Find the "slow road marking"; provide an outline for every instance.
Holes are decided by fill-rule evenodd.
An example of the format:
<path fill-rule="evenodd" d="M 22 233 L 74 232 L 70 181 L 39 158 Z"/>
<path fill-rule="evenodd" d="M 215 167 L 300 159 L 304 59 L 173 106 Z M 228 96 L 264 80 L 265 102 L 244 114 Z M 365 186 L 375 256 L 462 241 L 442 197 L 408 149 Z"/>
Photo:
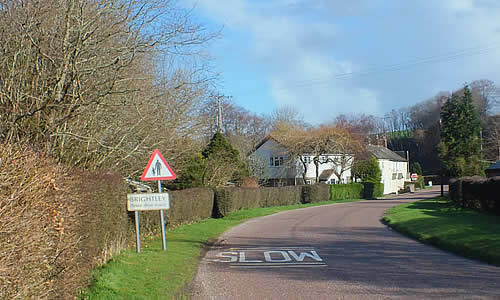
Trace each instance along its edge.
<path fill-rule="evenodd" d="M 295 268 L 300 267 L 324 267 L 328 265 L 325 262 L 314 248 L 286 247 L 282 248 L 231 248 L 217 253 L 215 258 L 207 259 L 208 261 L 227 264 L 232 268 L 282 268 L 291 267 Z"/>

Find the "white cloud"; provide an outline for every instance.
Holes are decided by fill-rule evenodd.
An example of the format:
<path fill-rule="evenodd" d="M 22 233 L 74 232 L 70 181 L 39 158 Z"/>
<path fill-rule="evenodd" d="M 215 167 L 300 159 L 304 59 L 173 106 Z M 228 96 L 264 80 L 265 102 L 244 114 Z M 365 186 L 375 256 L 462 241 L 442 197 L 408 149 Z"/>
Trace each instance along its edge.
<path fill-rule="evenodd" d="M 250 32 L 253 38 L 252 47 L 249 51 L 253 56 L 252 61 L 258 62 L 261 74 L 270 82 L 271 92 L 277 106 L 284 105 L 296 107 L 309 121 L 314 123 L 331 119 L 339 112 L 347 112 L 354 107 L 363 112 L 373 112 L 376 108 L 377 99 L 375 91 L 354 86 L 344 81 L 330 82 L 326 80 L 338 74 L 350 73 L 354 68 L 351 62 L 343 60 L 337 60 L 332 57 L 330 52 L 335 41 L 338 30 L 334 23 L 319 19 L 315 20 L 305 20 L 303 16 L 283 13 L 283 10 L 296 9 L 300 7 L 306 7 L 306 1 L 281 0 L 271 1 L 254 5 L 254 2 L 240 0 L 230 1 L 225 5 L 221 5 L 212 0 L 199 1 L 201 7 L 213 14 L 231 28 Z M 315 7 L 308 7 L 308 9 L 318 9 L 322 3 L 318 2 Z M 346 104 L 346 99 L 350 102 L 351 109 Z"/>
<path fill-rule="evenodd" d="M 327 122 L 338 113 L 359 112 L 378 114 L 400 107 L 407 106 L 430 97 L 439 90 L 453 90 L 465 82 L 487 77 L 500 85 L 500 1 L 492 0 L 387 1 L 376 0 L 348 1 L 271 0 L 267 1 L 247 0 L 220 1 L 216 0 L 199 0 L 198 5 L 206 15 L 223 24 L 230 30 L 248 35 L 251 39 L 241 55 L 251 55 L 246 60 L 253 63 L 253 67 L 269 84 L 275 105 L 291 105 L 296 107 L 310 123 Z M 424 58 L 440 56 L 445 60 L 401 69 L 397 71 L 385 72 L 384 67 Z M 452 55 L 445 55 L 474 47 L 479 49 L 480 55 L 471 52 L 448 62 Z M 374 68 L 375 72 L 367 76 L 355 76 L 351 78 L 338 78 L 339 74 L 363 72 Z M 242 51 L 236 44 L 235 51 Z"/>

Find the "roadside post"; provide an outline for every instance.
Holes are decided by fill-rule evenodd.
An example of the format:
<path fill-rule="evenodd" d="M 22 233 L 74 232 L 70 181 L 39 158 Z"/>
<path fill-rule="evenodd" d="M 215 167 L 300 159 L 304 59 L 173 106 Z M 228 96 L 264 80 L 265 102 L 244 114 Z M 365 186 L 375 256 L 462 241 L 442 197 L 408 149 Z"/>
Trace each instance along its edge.
<path fill-rule="evenodd" d="M 135 212 L 136 231 L 137 239 L 137 252 L 141 253 L 139 220 L 139 211 L 154 210 L 159 210 L 160 212 L 163 250 L 166 251 L 167 246 L 166 239 L 164 210 L 170 209 L 169 194 L 167 193 L 162 193 L 161 180 L 172 180 L 177 177 L 161 154 L 158 149 L 154 149 L 153 153 L 150 158 L 146 167 L 141 177 L 141 181 L 152 181 L 157 180 L 158 184 L 158 193 L 147 193 L 127 194 L 127 210 Z"/>

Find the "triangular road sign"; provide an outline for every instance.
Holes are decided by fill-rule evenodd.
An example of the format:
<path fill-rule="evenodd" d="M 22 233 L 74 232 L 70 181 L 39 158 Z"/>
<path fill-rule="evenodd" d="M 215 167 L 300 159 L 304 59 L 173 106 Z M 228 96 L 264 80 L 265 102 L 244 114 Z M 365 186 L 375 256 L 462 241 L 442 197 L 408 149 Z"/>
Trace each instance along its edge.
<path fill-rule="evenodd" d="M 158 149 L 154 149 L 153 153 L 150 158 L 148 163 L 141 177 L 141 181 L 165 180 L 172 180 L 177 178 L 175 174 L 170 167 L 161 154 Z"/>

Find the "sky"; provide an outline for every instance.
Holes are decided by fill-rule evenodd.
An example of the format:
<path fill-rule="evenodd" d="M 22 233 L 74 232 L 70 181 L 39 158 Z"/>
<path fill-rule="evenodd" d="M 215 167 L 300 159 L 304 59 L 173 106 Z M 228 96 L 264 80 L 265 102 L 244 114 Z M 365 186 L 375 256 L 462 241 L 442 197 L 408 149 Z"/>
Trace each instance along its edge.
<path fill-rule="evenodd" d="M 234 102 L 252 112 L 269 114 L 275 109 L 282 106 L 292 107 L 303 116 L 304 120 L 312 124 L 328 123 L 338 115 L 363 113 L 380 116 L 389 111 L 410 106 L 430 98 L 441 91 L 453 91 L 474 80 L 488 79 L 500 86 L 500 0 L 420 0 L 410 1 L 388 0 L 240 0 L 180 0 L 186 8 L 194 7 L 193 16 L 210 29 L 222 29 L 221 37 L 212 43 L 208 50 L 214 59 L 214 66 L 221 76 L 218 88 L 221 94 L 232 97 Z"/>

